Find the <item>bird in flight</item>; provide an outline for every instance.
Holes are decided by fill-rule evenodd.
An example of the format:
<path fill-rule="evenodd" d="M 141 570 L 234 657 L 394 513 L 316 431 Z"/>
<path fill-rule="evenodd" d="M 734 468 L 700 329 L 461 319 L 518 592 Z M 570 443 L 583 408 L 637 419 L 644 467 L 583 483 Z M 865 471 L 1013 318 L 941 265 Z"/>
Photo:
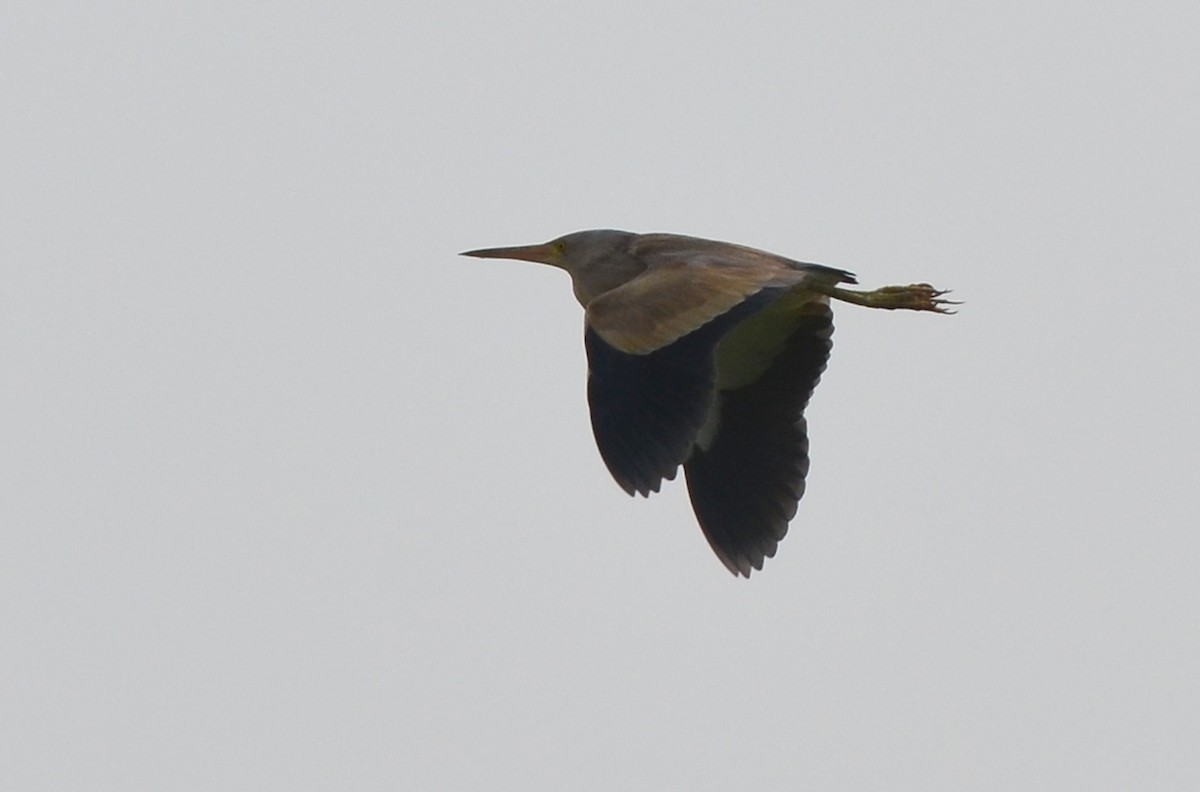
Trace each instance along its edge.
<path fill-rule="evenodd" d="M 571 276 L 574 294 L 585 310 L 585 348 L 589 364 L 587 393 L 594 436 L 602 458 L 616 482 L 630 495 L 655 492 L 683 466 L 691 501 L 702 531 L 721 562 L 734 574 L 748 577 L 774 555 L 804 492 L 809 463 L 805 408 L 827 362 L 832 344 L 832 299 L 874 308 L 952 313 L 944 292 L 924 283 L 854 292 L 839 285 L 858 283 L 852 272 L 795 260 L 740 245 L 666 233 L 640 234 L 615 230 L 589 230 L 568 234 L 543 244 L 472 250 L 461 255 L 537 262 L 563 269 Z"/>

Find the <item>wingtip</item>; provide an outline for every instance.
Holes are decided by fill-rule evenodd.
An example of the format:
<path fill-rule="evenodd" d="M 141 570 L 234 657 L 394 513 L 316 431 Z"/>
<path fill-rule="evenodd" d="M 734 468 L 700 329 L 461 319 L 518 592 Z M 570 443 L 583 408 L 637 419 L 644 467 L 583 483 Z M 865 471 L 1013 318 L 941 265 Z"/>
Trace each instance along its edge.
<path fill-rule="evenodd" d="M 754 571 L 762 571 L 766 559 L 774 557 L 777 546 L 777 542 L 775 545 L 764 547 L 760 553 L 748 554 L 744 552 L 739 554 L 735 559 L 713 547 L 718 559 L 735 578 L 742 578 L 749 579 Z"/>

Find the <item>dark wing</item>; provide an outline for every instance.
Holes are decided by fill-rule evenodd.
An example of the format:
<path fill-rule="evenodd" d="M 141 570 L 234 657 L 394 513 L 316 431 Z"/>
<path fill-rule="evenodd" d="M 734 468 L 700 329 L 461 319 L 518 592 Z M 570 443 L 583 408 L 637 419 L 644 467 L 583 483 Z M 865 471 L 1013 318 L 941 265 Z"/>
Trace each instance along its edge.
<path fill-rule="evenodd" d="M 688 456 L 713 404 L 716 387 L 715 346 L 732 327 L 776 298 L 781 290 L 769 289 L 755 295 L 670 344 L 645 354 L 630 354 L 613 347 L 589 323 L 584 334 L 589 367 L 588 396 L 594 434 L 601 456 L 615 480 L 627 493 L 647 495 L 659 489 L 662 479 L 673 479 L 677 469 Z"/>
<path fill-rule="evenodd" d="M 685 463 L 685 473 L 693 506 L 703 531 L 714 551 L 731 572 L 749 577 L 752 568 L 761 570 L 764 558 L 773 557 L 804 492 L 809 463 L 807 429 L 803 413 L 828 359 L 832 344 L 832 313 L 825 300 L 807 302 L 797 316 L 797 323 L 775 358 L 757 378 L 736 388 L 720 391 L 715 398 L 715 425 L 705 428 L 706 437 Z"/>

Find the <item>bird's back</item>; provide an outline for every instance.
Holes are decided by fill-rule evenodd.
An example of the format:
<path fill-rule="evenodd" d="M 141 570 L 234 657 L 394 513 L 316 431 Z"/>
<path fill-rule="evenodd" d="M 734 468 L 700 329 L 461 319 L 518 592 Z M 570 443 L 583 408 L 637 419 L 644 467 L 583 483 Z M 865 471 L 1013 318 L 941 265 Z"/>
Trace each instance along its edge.
<path fill-rule="evenodd" d="M 726 242 L 670 233 L 639 234 L 634 240 L 632 250 L 651 267 L 671 262 L 687 261 L 698 267 L 710 266 L 743 269 L 749 271 L 778 270 L 782 273 L 789 272 L 809 273 L 831 283 L 857 283 L 856 276 L 852 272 L 819 264 L 799 261 L 751 247 Z M 769 285 L 794 285 L 794 279 L 781 273 L 781 279 L 789 281 Z"/>

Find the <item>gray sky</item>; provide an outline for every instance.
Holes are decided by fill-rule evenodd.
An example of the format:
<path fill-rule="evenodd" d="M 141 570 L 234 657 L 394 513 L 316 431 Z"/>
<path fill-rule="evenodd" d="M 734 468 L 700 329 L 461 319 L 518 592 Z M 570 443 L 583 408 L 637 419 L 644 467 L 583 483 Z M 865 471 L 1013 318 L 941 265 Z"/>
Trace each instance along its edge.
<path fill-rule="evenodd" d="M 0 787 L 7 789 L 1195 789 L 1200 782 L 1198 383 L 1200 204 L 1200 14 L 1194 3 L 818 3 L 410 3 L 9 5 L 0 28 L 0 368 Z M 807 495 L 778 556 L 748 582 L 728 575 L 700 536 L 680 481 L 649 501 L 628 499 L 609 478 L 590 439 L 580 314 L 564 274 L 530 264 L 457 258 L 464 248 L 536 242 L 588 226 L 681 232 L 735 241 L 856 271 L 866 286 L 929 280 L 968 301 L 954 318 L 837 307 L 834 356 L 809 410 L 813 464 Z"/>

